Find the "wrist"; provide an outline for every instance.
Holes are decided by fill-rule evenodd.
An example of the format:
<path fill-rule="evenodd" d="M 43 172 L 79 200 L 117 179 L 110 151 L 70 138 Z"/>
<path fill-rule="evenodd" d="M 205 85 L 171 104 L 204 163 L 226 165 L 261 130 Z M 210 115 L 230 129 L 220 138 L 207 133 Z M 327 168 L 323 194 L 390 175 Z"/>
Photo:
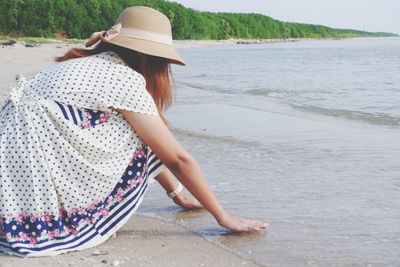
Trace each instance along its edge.
<path fill-rule="evenodd" d="M 229 214 L 224 210 L 220 212 L 216 215 L 214 215 L 215 220 L 216 220 L 219 225 L 223 225 L 226 220 L 229 216 Z"/>

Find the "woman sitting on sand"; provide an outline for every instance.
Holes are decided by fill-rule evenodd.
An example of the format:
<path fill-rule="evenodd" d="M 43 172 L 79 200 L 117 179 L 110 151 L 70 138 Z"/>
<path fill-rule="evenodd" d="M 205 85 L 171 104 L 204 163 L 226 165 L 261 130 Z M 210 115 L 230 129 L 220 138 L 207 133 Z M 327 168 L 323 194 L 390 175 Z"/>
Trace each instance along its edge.
<path fill-rule="evenodd" d="M 108 31 L 94 33 L 86 44 L 93 49 L 73 49 L 57 59 L 58 63 L 51 65 L 27 81 L 20 77 L 1 110 L 0 117 L 1 140 L 0 217 L 0 251 L 21 256 L 46 256 L 93 247 L 103 242 L 116 232 L 130 217 L 138 207 L 148 187 L 149 179 L 155 178 L 177 204 L 185 208 L 205 208 L 212 214 L 220 225 L 235 232 L 261 231 L 267 227 L 266 223 L 232 216 L 222 208 L 207 184 L 197 163 L 179 144 L 167 127 L 163 112 L 170 105 L 172 90 L 169 75 L 169 63 L 184 65 L 183 61 L 172 47 L 171 27 L 168 18 L 156 10 L 145 7 L 132 7 L 124 10 L 120 15 L 115 26 Z M 181 194 L 182 184 L 193 194 L 195 198 Z M 181 181 L 176 184 L 171 172 Z"/>

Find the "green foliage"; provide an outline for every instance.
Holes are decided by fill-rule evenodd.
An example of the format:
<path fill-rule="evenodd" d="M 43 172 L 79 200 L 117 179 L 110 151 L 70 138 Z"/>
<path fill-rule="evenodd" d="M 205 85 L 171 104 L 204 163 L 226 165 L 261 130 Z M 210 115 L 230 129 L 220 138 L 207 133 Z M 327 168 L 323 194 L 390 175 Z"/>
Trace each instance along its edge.
<path fill-rule="evenodd" d="M 57 32 L 75 38 L 87 38 L 92 32 L 107 29 L 114 24 L 119 13 L 125 8 L 130 6 L 141 5 L 152 7 L 167 15 L 171 21 L 174 39 L 222 39 L 235 38 L 250 39 L 293 38 L 336 38 L 366 36 L 394 36 L 389 33 L 375 33 L 346 29 L 335 29 L 319 25 L 282 22 L 260 14 L 222 13 L 200 12 L 183 6 L 177 3 L 160 0 L 0 0 L 0 33 L 5 34 L 34 36 L 39 37 L 54 37 Z"/>

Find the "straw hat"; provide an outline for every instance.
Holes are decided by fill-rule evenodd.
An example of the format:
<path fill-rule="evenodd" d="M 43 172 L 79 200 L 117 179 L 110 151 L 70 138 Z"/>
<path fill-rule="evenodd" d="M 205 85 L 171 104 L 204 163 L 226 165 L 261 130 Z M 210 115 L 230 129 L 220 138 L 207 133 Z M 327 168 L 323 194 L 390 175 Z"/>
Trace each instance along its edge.
<path fill-rule="evenodd" d="M 94 32 L 86 44 L 86 47 L 90 46 L 100 41 L 110 43 L 137 51 L 146 54 L 166 58 L 172 63 L 181 65 L 185 65 L 184 61 L 174 48 L 172 44 L 172 33 L 170 21 L 164 14 L 152 8 L 141 6 L 137 6 L 133 7 L 129 7 L 122 11 L 113 27 L 107 31 Z"/>

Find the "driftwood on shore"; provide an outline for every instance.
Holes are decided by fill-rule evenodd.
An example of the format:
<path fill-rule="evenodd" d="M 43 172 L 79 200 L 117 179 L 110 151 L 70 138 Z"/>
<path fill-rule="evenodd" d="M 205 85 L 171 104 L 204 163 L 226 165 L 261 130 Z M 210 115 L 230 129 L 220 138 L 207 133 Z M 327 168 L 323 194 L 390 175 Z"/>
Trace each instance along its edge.
<path fill-rule="evenodd" d="M 15 40 L 8 40 L 10 41 L 2 42 L 0 43 L 2 47 L 3 46 L 12 46 L 17 43 Z"/>
<path fill-rule="evenodd" d="M 36 47 L 40 46 L 39 44 L 31 43 L 27 43 L 23 41 L 21 42 L 22 41 L 11 40 L 7 40 L 9 41 L 0 42 L 0 46 L 2 47 L 11 46 L 16 46 L 14 45 L 19 44 L 26 47 Z"/>

